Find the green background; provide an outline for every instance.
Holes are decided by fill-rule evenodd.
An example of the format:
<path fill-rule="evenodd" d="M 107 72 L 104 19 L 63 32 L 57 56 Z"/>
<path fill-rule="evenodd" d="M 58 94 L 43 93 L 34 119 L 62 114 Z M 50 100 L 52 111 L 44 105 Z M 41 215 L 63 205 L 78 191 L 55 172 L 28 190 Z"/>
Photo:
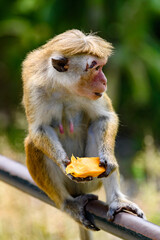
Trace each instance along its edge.
<path fill-rule="evenodd" d="M 23 128 L 19 122 L 24 116 L 23 108 L 21 105 L 22 94 L 21 65 L 23 60 L 28 52 L 41 45 L 54 36 L 68 29 L 77 28 L 86 32 L 92 31 L 111 42 L 115 48 L 113 56 L 109 59 L 109 62 L 105 68 L 105 73 L 108 79 L 108 93 L 113 102 L 113 105 L 120 118 L 120 124 L 116 147 L 116 153 L 122 162 L 122 167 L 128 163 L 129 167 L 134 165 L 132 159 L 139 150 L 145 148 L 147 136 L 152 140 L 149 143 L 159 148 L 160 138 L 160 55 L 160 0 L 132 0 L 128 1 L 116 0 L 112 1 L 108 0 L 83 0 L 79 1 L 69 0 L 47 0 L 17 0 L 15 1 L 7 0 L 0 2 L 0 7 L 1 11 L 0 18 L 0 133 L 5 135 L 12 146 L 19 151 L 23 151 L 23 140 L 26 134 L 27 122 Z M 147 175 L 144 170 L 142 175 Z"/>
<path fill-rule="evenodd" d="M 120 166 L 122 191 L 134 202 L 138 204 L 144 211 L 148 220 L 156 224 L 160 224 L 160 0 L 84 0 L 78 1 L 72 0 L 0 0 L 0 153 L 14 160 L 25 163 L 24 139 L 27 134 L 27 124 L 22 103 L 22 89 L 21 70 L 22 62 L 28 52 L 38 47 L 57 34 L 69 29 L 76 28 L 88 33 L 95 32 L 113 44 L 114 48 L 114 53 L 110 58 L 104 70 L 108 81 L 108 93 L 120 120 L 119 132 L 116 141 L 116 154 Z M 52 208 L 0 181 L 0 239 L 5 240 L 47 240 L 59 240 L 78 239 L 78 226 L 73 220 L 54 208 Z M 119 239 L 101 231 L 94 234 L 94 239 Z M 104 200 L 103 190 L 100 190 L 100 199 Z"/>

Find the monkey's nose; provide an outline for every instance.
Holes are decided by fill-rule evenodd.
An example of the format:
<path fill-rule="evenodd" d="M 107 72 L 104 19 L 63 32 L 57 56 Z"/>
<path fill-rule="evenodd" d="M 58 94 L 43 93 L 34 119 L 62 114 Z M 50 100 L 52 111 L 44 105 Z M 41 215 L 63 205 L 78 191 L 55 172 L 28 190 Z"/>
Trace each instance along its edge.
<path fill-rule="evenodd" d="M 107 79 L 104 79 L 104 78 L 100 80 L 101 84 L 105 86 L 106 88 L 107 83 Z"/>

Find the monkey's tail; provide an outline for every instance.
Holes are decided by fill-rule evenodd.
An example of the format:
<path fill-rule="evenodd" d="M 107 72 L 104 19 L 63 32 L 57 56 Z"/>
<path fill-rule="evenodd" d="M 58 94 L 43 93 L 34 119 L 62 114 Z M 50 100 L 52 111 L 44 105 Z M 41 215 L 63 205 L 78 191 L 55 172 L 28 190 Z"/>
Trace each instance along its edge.
<path fill-rule="evenodd" d="M 92 240 L 91 232 L 83 227 L 79 225 L 80 236 L 80 240 Z"/>

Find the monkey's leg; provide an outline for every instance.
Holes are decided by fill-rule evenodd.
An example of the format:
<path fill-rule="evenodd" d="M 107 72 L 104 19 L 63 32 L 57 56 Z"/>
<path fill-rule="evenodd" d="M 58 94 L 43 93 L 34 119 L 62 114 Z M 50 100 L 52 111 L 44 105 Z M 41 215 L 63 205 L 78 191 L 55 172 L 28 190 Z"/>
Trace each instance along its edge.
<path fill-rule="evenodd" d="M 119 175 L 118 168 L 107 177 L 101 178 L 101 179 L 103 182 L 106 193 L 107 202 L 109 206 L 109 209 L 107 215 L 108 220 L 113 220 L 116 213 L 121 211 L 125 209 L 126 210 L 130 211 L 138 215 L 139 217 L 144 218 L 145 218 L 144 214 L 140 208 L 134 203 L 133 203 L 126 198 L 121 192 L 120 190 L 119 179 Z M 99 152 L 98 145 L 96 139 L 95 134 L 97 134 L 94 130 L 93 126 L 95 125 L 91 126 L 88 132 L 88 136 L 86 150 L 86 156 L 91 157 L 97 157 Z"/>
<path fill-rule="evenodd" d="M 32 141 L 29 136 L 28 136 L 25 141 L 26 161 L 27 166 L 30 173 L 33 179 L 36 183 L 43 191 L 47 193 L 47 194 L 55 203 L 58 208 L 61 208 L 61 203 L 63 202 L 63 198 L 69 193 L 66 190 L 65 186 L 63 186 L 61 179 L 62 172 L 58 168 L 55 163 L 44 155 L 41 150 L 37 149 Z"/>
<path fill-rule="evenodd" d="M 80 235 L 80 239 L 83 240 L 92 240 L 92 236 L 91 231 L 86 230 L 86 229 L 81 226 L 79 226 Z"/>
<path fill-rule="evenodd" d="M 37 184 L 55 203 L 57 207 L 67 213 L 79 223 L 83 225 L 85 228 L 93 230 L 99 230 L 85 217 L 85 207 L 89 200 L 98 200 L 97 196 L 90 194 L 82 195 L 75 197 L 71 196 L 68 190 L 76 187 L 74 182 L 70 180 L 67 176 L 65 176 L 60 168 L 50 159 L 44 155 L 41 151 L 37 149 L 28 136 L 25 142 L 25 147 L 27 159 L 27 166 L 30 173 L 32 177 Z"/>
<path fill-rule="evenodd" d="M 107 213 L 107 217 L 109 221 L 112 221 L 114 218 L 115 214 L 124 210 L 130 211 L 131 212 L 137 215 L 138 217 L 145 218 L 145 216 L 142 210 L 134 203 L 128 200 L 125 195 L 122 194 L 120 190 L 119 181 L 119 176 L 118 169 L 111 174 L 111 175 L 107 177 L 102 179 L 106 193 L 107 202 L 109 206 L 109 209 Z"/>

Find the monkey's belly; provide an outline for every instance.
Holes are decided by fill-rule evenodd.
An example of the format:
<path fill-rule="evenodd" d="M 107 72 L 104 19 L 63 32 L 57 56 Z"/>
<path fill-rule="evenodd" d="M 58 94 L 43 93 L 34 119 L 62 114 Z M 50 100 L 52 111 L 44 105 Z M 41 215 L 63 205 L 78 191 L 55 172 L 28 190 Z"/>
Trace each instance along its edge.
<path fill-rule="evenodd" d="M 67 136 L 63 137 L 63 136 L 61 137 L 60 135 L 60 141 L 63 147 L 66 152 L 69 159 L 71 158 L 72 154 L 77 157 L 85 157 L 86 140 L 87 136 L 78 134 L 73 135 L 75 136 Z"/>
<path fill-rule="evenodd" d="M 67 189 L 70 194 L 75 197 L 81 195 L 81 194 L 85 194 L 90 193 L 97 190 L 98 189 L 102 186 L 102 181 L 100 179 L 96 178 L 89 182 L 79 183 L 78 183 L 71 181 L 71 183 L 66 186 Z"/>

